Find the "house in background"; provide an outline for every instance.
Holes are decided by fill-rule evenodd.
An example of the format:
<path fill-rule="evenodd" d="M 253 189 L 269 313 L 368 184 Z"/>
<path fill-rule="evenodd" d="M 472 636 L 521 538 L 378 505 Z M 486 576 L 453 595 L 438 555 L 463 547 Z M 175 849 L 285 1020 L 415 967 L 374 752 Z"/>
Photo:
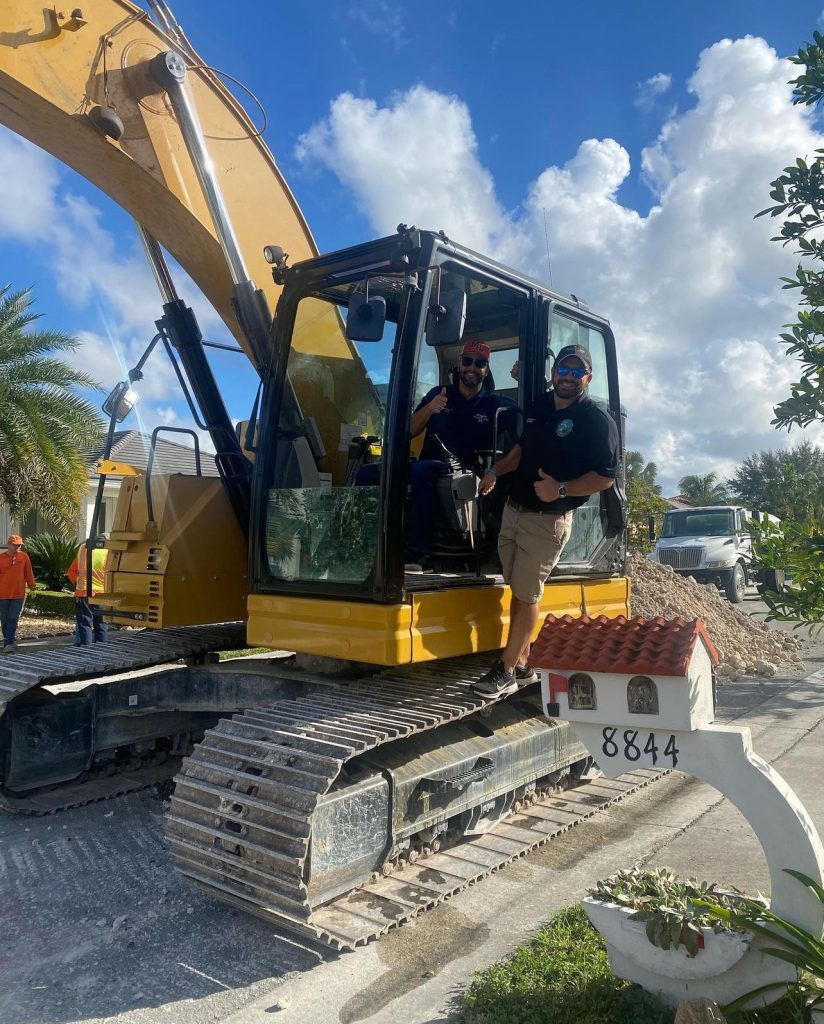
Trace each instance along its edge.
<path fill-rule="evenodd" d="M 692 504 L 684 495 L 675 495 L 675 496 L 663 498 L 664 500 L 672 510 L 680 510 L 694 507 Z"/>
<path fill-rule="evenodd" d="M 109 459 L 114 462 L 145 471 L 148 465 L 150 446 L 150 437 L 134 430 L 115 432 Z M 195 475 L 196 470 L 194 449 L 159 437 L 156 442 L 152 474 L 170 474 L 177 473 Z M 85 495 L 76 526 L 76 538 L 79 544 L 88 537 L 99 483 L 98 464 L 103 455 L 103 444 L 88 455 L 89 476 Z M 0 544 L 11 532 L 19 532 L 25 538 L 38 533 L 61 533 L 59 529 L 45 517 L 37 513 L 30 514 L 21 521 L 11 518 L 5 505 L 0 503 Z M 108 531 L 113 520 L 121 481 L 125 475 L 112 473 L 106 477 L 98 527 L 99 532 Z M 215 478 L 219 475 L 214 456 L 201 450 L 201 475 Z"/>

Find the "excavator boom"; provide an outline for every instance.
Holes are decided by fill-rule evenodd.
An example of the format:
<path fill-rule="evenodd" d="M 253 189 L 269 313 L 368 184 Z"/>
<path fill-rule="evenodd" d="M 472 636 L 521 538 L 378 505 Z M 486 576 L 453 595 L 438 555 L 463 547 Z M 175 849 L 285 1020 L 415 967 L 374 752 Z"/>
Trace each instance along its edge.
<path fill-rule="evenodd" d="M 156 25 L 144 10 L 125 0 L 98 0 L 72 13 L 28 0 L 9 0 L 0 14 L 0 123 L 44 149 L 88 179 L 125 209 L 174 257 L 205 294 L 256 366 L 261 353 L 254 353 L 232 307 L 232 274 L 220 245 L 207 202 L 168 95 L 151 71 L 152 61 L 167 52 L 181 52 L 181 44 Z M 263 256 L 264 245 L 277 243 L 296 260 L 312 256 L 317 251 L 303 215 L 254 123 L 213 71 L 186 44 L 187 85 L 206 138 L 209 157 L 225 205 L 231 210 L 232 227 L 250 278 L 262 288 L 273 310 L 279 293 Z M 123 133 L 116 139 L 118 121 Z"/>

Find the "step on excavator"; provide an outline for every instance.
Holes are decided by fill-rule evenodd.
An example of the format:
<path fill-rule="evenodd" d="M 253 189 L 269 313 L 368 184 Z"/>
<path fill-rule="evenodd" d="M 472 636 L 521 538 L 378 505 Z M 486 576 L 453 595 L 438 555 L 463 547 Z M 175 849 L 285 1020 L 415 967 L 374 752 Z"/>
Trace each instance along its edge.
<path fill-rule="evenodd" d="M 437 486 L 432 563 L 423 570 L 404 561 L 414 406 L 428 390 L 451 380 L 464 339 L 482 340 L 491 350 L 490 371 L 504 405 L 516 416 L 543 391 L 554 353 L 567 344 L 585 345 L 594 359 L 590 395 L 608 408 L 623 435 L 615 343 L 609 323 L 573 296 L 563 295 L 434 231 L 400 225 L 392 235 L 321 256 L 271 154 L 244 109 L 192 47 L 165 1 L 150 0 L 151 14 L 125 0 L 104 0 L 70 13 L 19 0 L 4 13 L 0 44 L 0 122 L 86 176 L 133 216 L 161 294 L 162 310 L 144 357 L 109 398 L 110 430 L 128 411 L 146 359 L 157 348 L 169 358 L 198 425 L 212 436 L 219 478 L 152 472 L 125 476 L 112 526 L 105 592 L 98 599 L 110 622 L 134 628 L 93 649 L 6 657 L 0 667 L 0 799 L 7 810 L 45 813 L 137 788 L 177 770 L 167 836 L 178 871 L 208 893 L 306 936 L 346 950 L 374 938 L 650 780 L 647 772 L 592 789 L 587 753 L 567 724 L 544 717 L 534 686 L 500 700 L 477 696 L 471 689 L 503 644 L 511 599 L 494 562 L 504 486 L 478 499 L 476 476 L 513 442 L 513 429 L 496 422 L 491 448 L 475 452 L 475 473 L 447 458 Z M 572 535 L 541 599 L 543 612 L 616 616 L 630 613 L 621 479 L 576 511 Z M 179 297 L 164 254 L 174 257 L 213 305 L 260 377 L 249 420 L 236 431 L 225 409 L 194 314 Z M 243 644 L 272 650 L 273 656 L 214 665 L 214 651 Z M 381 469 L 364 484 L 361 467 L 376 460 Z"/>

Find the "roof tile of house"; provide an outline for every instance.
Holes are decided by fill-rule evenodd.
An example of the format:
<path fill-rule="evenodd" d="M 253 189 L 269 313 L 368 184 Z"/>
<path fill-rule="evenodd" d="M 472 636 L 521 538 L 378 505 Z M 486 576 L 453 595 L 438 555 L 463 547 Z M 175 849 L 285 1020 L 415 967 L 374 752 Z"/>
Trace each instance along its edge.
<path fill-rule="evenodd" d="M 702 622 L 694 620 L 637 617 L 629 620 L 622 616 L 615 618 L 585 616 L 576 618 L 568 615 L 559 618 L 549 614 L 532 648 L 529 660 L 530 666 L 553 670 L 577 670 L 589 672 L 677 676 L 685 676 L 698 638 L 704 642 L 714 666 L 720 658 Z"/>
<path fill-rule="evenodd" d="M 193 448 L 158 437 L 156 444 L 152 473 L 169 474 L 179 473 L 195 475 L 195 460 Z M 150 445 L 150 437 L 135 430 L 114 432 L 110 458 L 143 470 L 147 469 Z M 201 450 L 201 475 L 214 477 L 219 475 L 213 455 Z M 89 460 L 92 466 L 103 456 L 104 449 L 102 445 L 90 453 Z"/>

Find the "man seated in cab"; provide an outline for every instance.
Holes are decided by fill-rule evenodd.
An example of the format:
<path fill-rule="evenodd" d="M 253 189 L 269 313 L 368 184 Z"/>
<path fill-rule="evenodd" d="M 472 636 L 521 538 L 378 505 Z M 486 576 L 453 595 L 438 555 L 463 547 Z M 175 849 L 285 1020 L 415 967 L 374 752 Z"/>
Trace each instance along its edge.
<path fill-rule="evenodd" d="M 425 432 L 419 459 L 410 463 L 410 483 L 411 497 L 405 561 L 426 570 L 431 568 L 430 552 L 433 534 L 436 481 L 444 472 L 446 452 L 451 453 L 465 469 L 477 470 L 476 452 L 492 450 L 497 409 L 509 405 L 508 400 L 494 391 L 489 373 L 490 346 L 478 340 L 468 340 L 463 343 L 458 362 L 456 382 L 432 388 L 419 402 L 412 416 L 411 433 L 413 438 Z M 362 466 L 357 475 L 357 485 L 375 485 L 379 481 L 380 463 Z M 512 417 L 503 413 L 499 418 L 498 430 L 514 426 L 514 405 Z"/>
<path fill-rule="evenodd" d="M 443 448 L 455 456 L 464 469 L 477 470 L 477 451 L 492 451 L 497 410 L 511 403 L 494 391 L 489 373 L 490 347 L 482 341 L 466 340 L 461 350 L 457 368 L 457 382 L 434 387 L 421 399 L 412 416 L 411 435 L 415 437 L 426 431 L 419 460 L 411 465 L 412 502 L 407 549 L 407 561 L 427 564 L 432 538 L 436 480 L 443 471 Z M 499 419 L 498 430 L 514 426 L 514 407 L 512 417 L 505 413 Z"/>

